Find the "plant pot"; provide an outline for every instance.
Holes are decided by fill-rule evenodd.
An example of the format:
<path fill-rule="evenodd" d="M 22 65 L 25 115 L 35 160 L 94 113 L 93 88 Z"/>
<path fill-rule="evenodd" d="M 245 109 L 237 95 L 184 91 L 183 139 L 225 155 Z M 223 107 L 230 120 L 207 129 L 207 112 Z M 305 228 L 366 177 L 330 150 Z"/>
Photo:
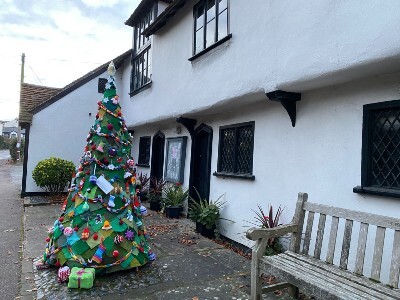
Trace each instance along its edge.
<path fill-rule="evenodd" d="M 146 192 L 140 192 L 139 194 L 141 203 L 142 202 L 146 202 L 148 199 L 147 195 L 149 194 Z"/>
<path fill-rule="evenodd" d="M 198 222 L 196 222 L 196 231 L 200 233 L 203 236 L 209 238 L 214 238 L 215 236 L 215 232 L 216 226 L 215 224 L 209 229 L 204 225 Z"/>
<path fill-rule="evenodd" d="M 178 219 L 183 208 L 181 207 L 172 206 L 170 207 L 166 207 L 165 212 L 166 210 L 166 216 L 169 218 L 173 218 Z"/>
<path fill-rule="evenodd" d="M 157 212 L 161 210 L 161 203 L 158 201 L 152 201 L 148 202 L 150 203 L 150 210 L 156 211 Z"/>
<path fill-rule="evenodd" d="M 196 232 L 201 234 L 202 224 L 199 222 L 194 223 L 196 224 Z"/>

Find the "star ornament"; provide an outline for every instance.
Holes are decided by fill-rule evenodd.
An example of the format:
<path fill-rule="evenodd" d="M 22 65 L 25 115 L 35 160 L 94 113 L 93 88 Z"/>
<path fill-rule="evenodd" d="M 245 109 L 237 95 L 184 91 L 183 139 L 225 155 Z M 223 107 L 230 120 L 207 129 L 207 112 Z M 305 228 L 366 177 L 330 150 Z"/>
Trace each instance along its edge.
<path fill-rule="evenodd" d="M 130 230 L 127 230 L 125 233 L 125 238 L 128 240 L 133 240 L 134 236 L 134 232 Z"/>
<path fill-rule="evenodd" d="M 102 102 L 107 103 L 108 103 L 109 99 L 107 97 L 103 97 Z"/>

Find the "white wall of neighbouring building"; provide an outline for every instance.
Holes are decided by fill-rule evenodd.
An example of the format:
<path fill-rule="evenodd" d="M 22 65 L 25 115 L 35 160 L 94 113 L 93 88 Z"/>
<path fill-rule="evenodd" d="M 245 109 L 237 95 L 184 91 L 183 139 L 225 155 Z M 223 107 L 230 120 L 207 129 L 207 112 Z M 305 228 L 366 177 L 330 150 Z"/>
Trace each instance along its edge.
<path fill-rule="evenodd" d="M 51 157 L 57 157 L 71 161 L 77 166 L 86 144 L 86 138 L 89 132 L 91 125 L 93 125 L 97 111 L 97 102 L 102 99 L 102 94 L 98 93 L 98 78 L 108 78 L 107 72 L 104 72 L 45 108 L 33 115 L 32 123 L 30 129 L 28 161 L 27 166 L 26 192 L 42 192 L 43 190 L 37 186 L 32 177 L 32 172 L 39 161 Z M 118 68 L 115 78 L 118 92 L 122 87 L 121 72 Z"/>

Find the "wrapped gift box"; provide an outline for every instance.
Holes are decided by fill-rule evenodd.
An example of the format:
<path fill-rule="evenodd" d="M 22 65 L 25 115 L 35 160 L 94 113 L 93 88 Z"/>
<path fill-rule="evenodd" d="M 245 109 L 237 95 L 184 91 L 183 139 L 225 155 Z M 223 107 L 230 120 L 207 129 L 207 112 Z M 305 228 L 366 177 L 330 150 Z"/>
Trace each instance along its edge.
<path fill-rule="evenodd" d="M 92 287 L 94 282 L 95 274 L 95 269 L 93 268 L 83 268 L 73 267 L 71 271 L 71 273 L 69 277 L 68 288 L 83 288 L 88 289 Z"/>

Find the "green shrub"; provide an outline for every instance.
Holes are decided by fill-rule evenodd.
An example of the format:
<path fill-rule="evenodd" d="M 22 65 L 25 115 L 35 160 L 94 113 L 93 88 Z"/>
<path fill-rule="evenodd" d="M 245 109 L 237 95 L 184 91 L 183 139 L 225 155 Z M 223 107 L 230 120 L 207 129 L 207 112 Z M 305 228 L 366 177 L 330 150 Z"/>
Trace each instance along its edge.
<path fill-rule="evenodd" d="M 59 158 L 51 157 L 51 158 L 40 161 L 36 166 L 32 174 L 32 176 L 36 184 L 47 192 L 53 193 L 62 192 L 71 180 L 75 168 L 74 164 L 70 161 L 64 160 Z"/>
<path fill-rule="evenodd" d="M 9 148 L 7 143 L 6 142 L 5 138 L 4 136 L 0 136 L 0 149 L 7 149 Z"/>
<path fill-rule="evenodd" d="M 18 157 L 17 146 L 17 138 L 12 138 L 8 140 L 9 150 L 11 158 L 11 160 L 15 162 L 16 161 Z M 24 152 L 24 139 L 21 139 L 20 152 L 21 159 L 22 159 Z"/>

